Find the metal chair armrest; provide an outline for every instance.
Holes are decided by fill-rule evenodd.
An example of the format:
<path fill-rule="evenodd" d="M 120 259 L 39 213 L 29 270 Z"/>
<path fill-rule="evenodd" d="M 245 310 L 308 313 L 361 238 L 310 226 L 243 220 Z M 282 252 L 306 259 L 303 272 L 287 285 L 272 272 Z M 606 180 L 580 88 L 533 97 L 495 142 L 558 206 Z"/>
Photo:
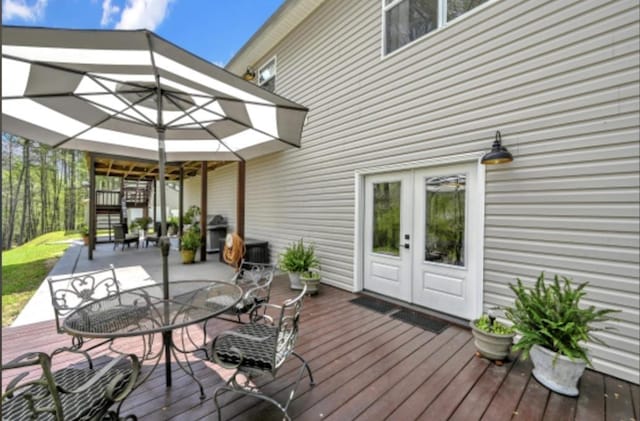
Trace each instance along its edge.
<path fill-rule="evenodd" d="M 49 358 L 48 355 L 42 352 L 29 352 L 21 355 L 15 358 L 6 364 L 2 364 L 1 368 L 2 370 L 19 368 L 24 367 L 36 365 L 40 365 L 41 358 Z"/>

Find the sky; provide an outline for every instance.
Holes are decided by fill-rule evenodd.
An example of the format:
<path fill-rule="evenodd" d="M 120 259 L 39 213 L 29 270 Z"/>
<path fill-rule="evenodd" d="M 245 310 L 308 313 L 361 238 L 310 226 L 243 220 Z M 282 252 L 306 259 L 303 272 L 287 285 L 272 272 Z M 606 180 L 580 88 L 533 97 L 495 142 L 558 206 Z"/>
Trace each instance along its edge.
<path fill-rule="evenodd" d="M 149 29 L 171 42 L 217 65 L 224 66 L 244 44 L 278 8 L 285 0 L 2 0 L 2 24 L 14 25 L 82 29 Z"/>

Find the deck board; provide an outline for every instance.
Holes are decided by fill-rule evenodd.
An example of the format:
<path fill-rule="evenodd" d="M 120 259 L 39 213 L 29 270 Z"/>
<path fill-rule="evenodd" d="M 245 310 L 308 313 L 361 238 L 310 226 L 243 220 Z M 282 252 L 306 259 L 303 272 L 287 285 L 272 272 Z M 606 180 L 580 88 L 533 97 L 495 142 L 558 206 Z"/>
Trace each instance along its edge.
<path fill-rule="evenodd" d="M 288 412 L 297 420 L 364 420 L 393 419 L 509 420 L 514 419 L 595 420 L 638 419 L 640 400 L 638 386 L 588 370 L 582 378 L 579 398 L 569 398 L 548 391 L 531 376 L 530 361 L 513 360 L 500 367 L 476 356 L 469 330 L 453 324 L 438 335 L 349 302 L 357 295 L 323 285 L 320 295 L 305 299 L 297 350 L 310 364 L 317 384 L 312 388 L 304 377 Z M 124 403 L 122 414 L 135 413 L 140 420 L 208 420 L 217 417 L 213 393 L 232 375 L 231 371 L 204 360 L 201 353 L 188 355 L 196 377 L 201 379 L 207 398 L 200 400 L 197 385 L 173 363 L 173 387 L 165 387 L 164 361 Z M 7 361 L 23 353 L 34 350 L 49 352 L 72 343 L 69 336 L 57 333 L 53 321 L 2 329 L 2 360 Z M 273 406 L 259 400 L 228 393 L 221 397 L 223 420 L 281 420 L 281 415 Z M 280 399 L 285 398 L 301 364 L 293 357 L 282 366 L 276 379 L 261 378 L 255 382 L 262 391 Z M 271 302 L 278 303 L 295 295 L 284 278 L 279 278 L 274 284 Z M 207 324 L 208 338 L 237 325 L 216 319 Z M 140 338 L 129 338 L 115 341 L 121 351 L 136 353 L 140 348 Z M 54 360 L 54 368 L 76 363 L 81 357 L 64 355 Z M 104 348 L 93 350 L 92 355 L 102 364 L 114 355 Z M 5 371 L 2 375 L 3 388 L 16 373 Z M 190 330 L 195 340 L 204 341 L 201 329 Z M 151 368 L 148 362 L 144 366 L 145 373 Z"/>

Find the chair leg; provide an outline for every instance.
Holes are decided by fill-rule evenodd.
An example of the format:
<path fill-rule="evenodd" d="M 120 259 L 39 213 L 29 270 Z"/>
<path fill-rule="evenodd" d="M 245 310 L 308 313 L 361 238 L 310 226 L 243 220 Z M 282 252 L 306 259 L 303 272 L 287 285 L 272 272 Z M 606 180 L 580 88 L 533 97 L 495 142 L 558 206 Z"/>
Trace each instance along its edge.
<path fill-rule="evenodd" d="M 315 381 L 314 381 L 312 373 L 309 365 L 304 358 L 303 358 L 298 354 L 294 351 L 291 353 L 299 359 L 300 359 L 303 364 L 303 367 L 306 367 L 310 380 L 310 385 L 313 386 L 315 385 Z"/>

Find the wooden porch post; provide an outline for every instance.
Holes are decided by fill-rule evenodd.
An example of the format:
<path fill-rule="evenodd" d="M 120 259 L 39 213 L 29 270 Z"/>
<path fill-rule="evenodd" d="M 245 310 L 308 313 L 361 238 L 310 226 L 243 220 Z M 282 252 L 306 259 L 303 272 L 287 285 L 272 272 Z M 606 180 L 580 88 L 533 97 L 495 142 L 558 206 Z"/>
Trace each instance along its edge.
<path fill-rule="evenodd" d="M 182 164 L 180 164 L 179 175 L 180 179 L 179 186 L 179 225 L 178 230 L 179 238 L 181 238 L 183 234 L 183 221 L 184 205 L 183 201 L 184 197 L 184 170 Z"/>
<path fill-rule="evenodd" d="M 200 261 L 206 261 L 206 251 L 207 249 L 206 238 L 207 230 L 206 232 L 207 214 L 207 187 L 208 183 L 207 179 L 208 175 L 207 170 L 207 161 L 201 161 L 201 200 L 200 207 L 201 211 L 200 218 L 201 245 L 200 252 Z"/>
<path fill-rule="evenodd" d="M 236 214 L 237 212 L 236 220 L 236 231 L 239 236 L 244 239 L 245 231 L 245 193 L 246 165 L 245 161 L 239 161 L 238 164 L 237 196 L 237 205 Z"/>
<path fill-rule="evenodd" d="M 96 191 L 95 168 L 95 162 L 93 154 L 89 154 L 89 235 L 88 258 L 89 260 L 93 260 L 93 251 L 95 246 L 96 240 Z"/>
<path fill-rule="evenodd" d="M 153 189 L 153 217 L 154 225 L 157 221 L 157 178 L 154 178 Z M 155 224 L 154 226 L 154 231 L 155 229 Z"/>

